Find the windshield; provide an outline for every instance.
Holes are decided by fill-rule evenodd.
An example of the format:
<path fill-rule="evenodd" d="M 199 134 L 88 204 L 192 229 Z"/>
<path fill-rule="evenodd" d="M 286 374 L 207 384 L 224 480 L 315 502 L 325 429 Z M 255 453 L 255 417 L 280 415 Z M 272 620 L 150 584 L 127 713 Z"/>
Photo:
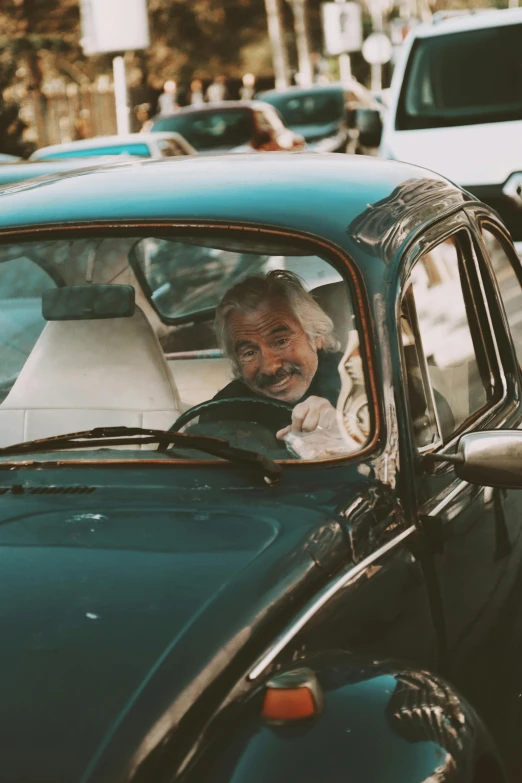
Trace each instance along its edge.
<path fill-rule="evenodd" d="M 250 143 L 254 134 L 254 130 L 252 113 L 248 110 L 239 108 L 185 113 L 161 118 L 154 123 L 153 131 L 172 131 L 180 133 L 197 151 L 207 151 L 215 149 L 230 149 Z"/>
<path fill-rule="evenodd" d="M 329 262 L 291 239 L 221 233 L 218 237 L 206 234 L 90 236 L 0 245 L 0 449 L 27 442 L 97 429 L 91 445 L 69 438 L 49 443 L 49 452 L 63 447 L 66 459 L 163 459 L 173 457 L 196 461 L 220 452 L 200 438 L 201 450 L 181 438 L 162 439 L 157 433 L 171 428 L 184 434 L 222 438 L 238 449 L 254 451 L 274 460 L 331 458 L 357 452 L 370 436 L 370 420 L 356 315 L 349 286 Z M 154 437 L 131 443 L 140 428 L 148 430 Z M 34 459 L 50 459 L 44 444 L 39 444 Z M 13 449 L 0 462 L 16 459 Z M 126 439 L 118 446 L 119 427 Z M 26 448 L 23 459 L 33 454 Z"/>
<path fill-rule="evenodd" d="M 324 124 L 343 120 L 345 117 L 344 96 L 342 91 L 329 91 L 325 92 L 317 91 L 311 91 L 307 93 L 301 93 L 297 95 L 287 95 L 283 94 L 275 95 L 263 95 L 262 100 L 276 107 L 282 116 L 287 126 L 319 124 Z"/>
<path fill-rule="evenodd" d="M 418 39 L 412 51 L 399 103 L 396 124 L 398 130 L 453 126 L 522 119 L 522 25 L 516 24 Z"/>

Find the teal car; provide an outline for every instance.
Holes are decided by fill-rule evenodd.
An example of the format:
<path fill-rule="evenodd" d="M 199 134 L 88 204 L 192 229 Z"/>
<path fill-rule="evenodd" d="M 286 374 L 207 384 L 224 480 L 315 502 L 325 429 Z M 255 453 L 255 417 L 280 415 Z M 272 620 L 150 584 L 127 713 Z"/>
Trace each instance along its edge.
<path fill-rule="evenodd" d="M 6 783 L 164 783 L 336 783 L 340 781 L 498 783 L 516 779 L 520 769 L 522 481 L 521 267 L 510 238 L 494 211 L 444 179 L 425 170 L 372 157 L 278 153 L 119 163 L 20 183 L 0 190 L 0 634 L 2 780 Z M 268 286 L 274 297 L 255 300 L 254 293 Z M 284 370 L 256 370 L 271 361 Z"/>

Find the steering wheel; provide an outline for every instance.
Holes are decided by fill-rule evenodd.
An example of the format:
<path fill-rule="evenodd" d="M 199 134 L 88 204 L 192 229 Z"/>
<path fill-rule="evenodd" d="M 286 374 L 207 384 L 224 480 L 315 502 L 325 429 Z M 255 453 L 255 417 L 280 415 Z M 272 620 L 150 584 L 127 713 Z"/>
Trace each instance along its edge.
<path fill-rule="evenodd" d="M 232 398 L 225 398 L 207 401 L 198 404 L 183 413 L 179 417 L 169 429 L 169 431 L 177 432 L 187 423 L 204 411 L 214 409 L 220 406 L 233 405 L 240 403 L 247 403 L 252 405 L 271 406 L 291 412 L 294 406 L 287 402 L 271 399 L 254 398 L 246 397 L 236 397 Z"/>

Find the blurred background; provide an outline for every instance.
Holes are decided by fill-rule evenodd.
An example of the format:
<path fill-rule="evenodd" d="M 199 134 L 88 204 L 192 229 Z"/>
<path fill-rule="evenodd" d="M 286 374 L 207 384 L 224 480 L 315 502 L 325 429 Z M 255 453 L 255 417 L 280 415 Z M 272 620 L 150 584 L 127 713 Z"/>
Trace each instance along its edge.
<path fill-rule="evenodd" d="M 129 131 L 139 131 L 155 113 L 165 113 L 192 102 L 198 94 L 202 100 L 250 98 L 258 91 L 295 84 L 325 83 L 339 80 L 343 68 L 365 86 L 384 91 L 389 84 L 396 54 L 407 32 L 420 21 L 429 21 L 435 13 L 518 4 L 518 0 L 373 0 L 342 5 L 356 9 L 355 20 L 346 18 L 355 39 L 348 61 L 335 55 L 335 37 L 344 34 L 342 14 L 327 15 L 320 0 L 148 0 L 146 7 L 150 40 L 147 48 L 122 52 L 128 89 Z M 93 0 L 0 0 L 0 153 L 26 157 L 39 147 L 118 132 L 114 91 L 113 53 L 86 55 L 79 7 Z M 361 51 L 361 43 L 374 33 L 386 36 L 391 45 L 389 54 L 382 39 L 372 56 L 385 61 L 375 69 Z"/>

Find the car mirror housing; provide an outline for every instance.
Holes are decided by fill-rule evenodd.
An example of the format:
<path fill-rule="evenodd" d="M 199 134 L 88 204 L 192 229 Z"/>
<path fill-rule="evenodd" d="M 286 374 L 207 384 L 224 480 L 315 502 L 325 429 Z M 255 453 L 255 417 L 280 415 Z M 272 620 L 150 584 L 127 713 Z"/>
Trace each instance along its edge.
<path fill-rule="evenodd" d="M 427 465 L 439 462 L 445 462 L 453 464 L 457 476 L 462 480 L 478 485 L 509 489 L 522 489 L 522 430 L 500 430 L 498 431 L 484 431 L 465 434 L 459 440 L 456 453 L 452 454 L 426 454 L 423 459 Z"/>
<path fill-rule="evenodd" d="M 379 110 L 368 108 L 357 108 L 355 111 L 355 125 L 359 133 L 359 141 L 363 146 L 376 147 L 380 144 L 382 132 L 382 122 Z"/>

